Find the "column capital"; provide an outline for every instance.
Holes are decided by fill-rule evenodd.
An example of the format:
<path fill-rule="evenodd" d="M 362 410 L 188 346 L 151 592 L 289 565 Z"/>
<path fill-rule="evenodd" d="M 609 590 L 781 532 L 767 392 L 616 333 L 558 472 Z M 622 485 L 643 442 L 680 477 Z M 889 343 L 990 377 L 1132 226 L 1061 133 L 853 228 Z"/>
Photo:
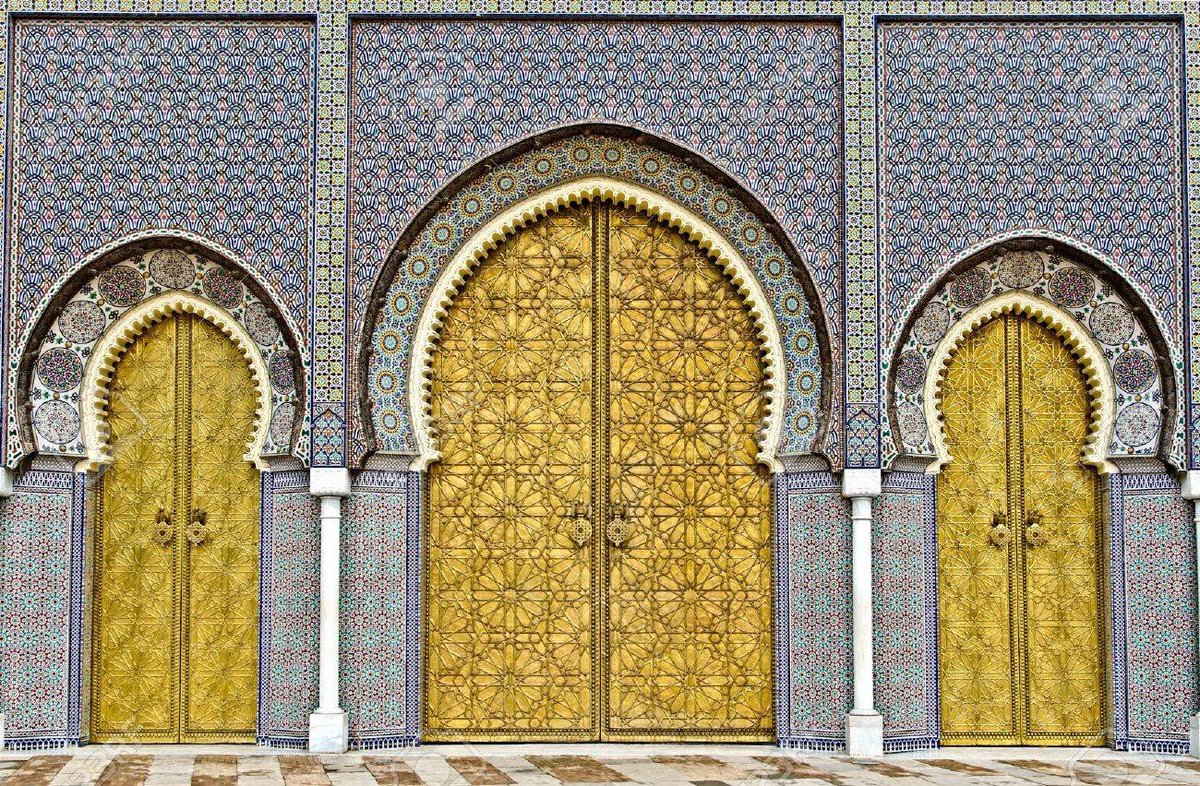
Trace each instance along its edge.
<path fill-rule="evenodd" d="M 848 468 L 843 471 L 842 484 L 842 495 L 847 498 L 866 497 L 876 497 L 880 495 L 882 482 L 882 471 L 877 468 Z"/>
<path fill-rule="evenodd" d="M 1184 499 L 1195 500 L 1200 500 L 1200 470 L 1189 470 L 1183 473 L 1181 488 L 1181 494 Z"/>
<path fill-rule="evenodd" d="M 15 471 L 5 467 L 0 467 L 0 498 L 5 498 L 9 497 L 13 494 L 13 490 L 15 477 Z"/>
<path fill-rule="evenodd" d="M 310 492 L 311 496 L 330 497 L 349 497 L 351 493 L 351 483 L 349 469 L 342 467 L 315 467 L 310 470 Z"/>

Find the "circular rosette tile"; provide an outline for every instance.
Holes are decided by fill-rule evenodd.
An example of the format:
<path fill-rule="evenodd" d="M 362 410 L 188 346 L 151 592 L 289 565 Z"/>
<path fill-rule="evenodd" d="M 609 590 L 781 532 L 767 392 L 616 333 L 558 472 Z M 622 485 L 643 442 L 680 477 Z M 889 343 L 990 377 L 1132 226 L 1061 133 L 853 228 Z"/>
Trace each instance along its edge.
<path fill-rule="evenodd" d="M 293 428 L 295 420 L 295 405 L 289 402 L 285 402 L 276 407 L 272 414 L 269 435 L 270 442 L 277 450 L 285 451 L 290 447 Z"/>
<path fill-rule="evenodd" d="M 1113 302 L 1099 304 L 1089 317 L 1089 325 L 1094 336 L 1102 343 L 1112 345 L 1119 345 L 1130 339 L 1134 331 L 1135 324 L 1133 316 L 1129 309 L 1121 303 Z"/>
<path fill-rule="evenodd" d="M 1150 443 L 1158 433 L 1160 425 L 1160 420 L 1158 414 L 1153 407 L 1143 402 L 1135 402 L 1123 408 L 1118 415 L 1116 425 L 1117 437 L 1127 446 L 1135 448 L 1144 446 Z"/>
<path fill-rule="evenodd" d="M 78 344 L 88 343 L 98 338 L 104 329 L 106 321 L 103 311 L 97 304 L 86 300 L 77 300 L 69 303 L 63 308 L 57 321 L 57 327 L 60 334 L 65 340 Z"/>
<path fill-rule="evenodd" d="M 910 402 L 899 404 L 896 410 L 901 439 L 904 445 L 915 448 L 919 447 L 925 442 L 927 435 L 927 428 L 923 412 L 920 407 Z"/>
<path fill-rule="evenodd" d="M 155 282 L 168 289 L 187 289 L 195 283 L 196 277 L 196 265 L 192 258 L 187 254 L 176 249 L 164 249 L 154 253 L 149 264 L 150 275 Z"/>
<path fill-rule="evenodd" d="M 910 392 L 916 391 L 922 387 L 924 383 L 926 364 L 920 353 L 915 350 L 911 350 L 902 354 L 897 364 L 896 371 L 896 382 L 903 389 Z"/>
<path fill-rule="evenodd" d="M 1087 304 L 1095 294 L 1096 282 L 1091 274 L 1074 267 L 1064 266 L 1054 273 L 1051 277 L 1048 289 L 1050 295 L 1055 301 L 1068 308 L 1079 308 Z"/>
<path fill-rule="evenodd" d="M 1139 393 L 1151 387 L 1157 375 L 1156 363 L 1150 354 L 1141 350 L 1131 350 L 1121 354 L 1113 365 L 1113 372 L 1116 383 L 1121 390 L 1131 393 Z"/>
<path fill-rule="evenodd" d="M 998 267 L 997 276 L 1004 286 L 1014 289 L 1026 289 L 1031 287 L 1042 279 L 1044 272 L 1044 264 L 1040 255 L 1035 252 L 1024 251 L 1006 254 L 1002 259 Z"/>
<path fill-rule="evenodd" d="M 105 301 L 115 306 L 126 307 L 138 302 L 144 296 L 146 289 L 146 281 L 142 273 L 135 269 L 126 265 L 115 265 L 102 273 L 99 278 L 98 289 Z"/>
<path fill-rule="evenodd" d="M 280 335 L 280 330 L 269 309 L 261 303 L 253 302 L 247 308 L 245 314 L 245 326 L 247 331 L 256 343 L 263 346 L 269 346 L 275 343 Z"/>
<path fill-rule="evenodd" d="M 241 304 L 245 293 L 245 289 L 242 283 L 228 270 L 218 267 L 212 267 L 205 273 L 203 283 L 203 292 L 216 304 L 227 309 L 232 309 Z"/>
<path fill-rule="evenodd" d="M 934 301 L 930 303 L 922 314 L 915 322 L 913 328 L 913 334 L 917 341 L 924 345 L 932 345 L 939 341 L 944 335 L 949 326 L 950 316 L 949 310 L 943 303 Z"/>
<path fill-rule="evenodd" d="M 51 348 L 41 354 L 36 363 L 36 374 L 41 383 L 51 390 L 59 392 L 66 392 L 78 387 L 82 379 L 83 371 L 83 363 L 76 354 L 70 350 L 62 348 Z"/>
<path fill-rule="evenodd" d="M 268 364 L 270 379 L 273 386 L 278 392 L 291 392 L 295 386 L 294 368 L 290 351 L 282 350 L 273 354 Z"/>
<path fill-rule="evenodd" d="M 60 445 L 70 443 L 78 436 L 80 429 L 80 418 L 75 407 L 63 401 L 55 400 L 43 403 L 33 412 L 33 426 L 37 433 L 49 442 Z"/>
<path fill-rule="evenodd" d="M 977 267 L 960 274 L 950 285 L 950 293 L 952 301 L 961 308 L 969 308 L 981 302 L 987 295 L 991 288 L 992 280 L 987 270 L 982 267 Z"/>

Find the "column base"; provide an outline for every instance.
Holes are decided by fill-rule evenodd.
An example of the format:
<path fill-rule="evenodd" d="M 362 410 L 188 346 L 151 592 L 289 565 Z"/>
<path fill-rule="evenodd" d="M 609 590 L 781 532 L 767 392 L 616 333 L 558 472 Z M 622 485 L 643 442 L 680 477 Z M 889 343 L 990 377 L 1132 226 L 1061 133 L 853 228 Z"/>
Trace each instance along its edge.
<path fill-rule="evenodd" d="M 309 751 L 316 753 L 345 753 L 348 748 L 348 723 L 346 715 L 342 710 L 331 712 L 315 712 L 310 715 L 309 734 Z"/>
<path fill-rule="evenodd" d="M 883 757 L 883 723 L 881 714 L 873 711 L 861 712 L 851 711 L 846 717 L 846 751 L 850 756 L 863 757 Z"/>
<path fill-rule="evenodd" d="M 1200 758 L 1200 712 L 1191 716 L 1190 721 L 1189 748 L 1189 754 L 1193 757 Z"/>

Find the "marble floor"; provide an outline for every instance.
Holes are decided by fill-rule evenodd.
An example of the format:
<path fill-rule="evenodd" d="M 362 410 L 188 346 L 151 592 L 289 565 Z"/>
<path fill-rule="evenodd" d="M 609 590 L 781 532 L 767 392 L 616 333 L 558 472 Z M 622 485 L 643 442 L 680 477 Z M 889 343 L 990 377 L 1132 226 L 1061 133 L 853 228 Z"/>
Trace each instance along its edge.
<path fill-rule="evenodd" d="M 7 786 L 61 786 L 89 784 L 108 786 L 164 786 L 170 784 L 260 786 L 384 785 L 486 786 L 512 784 L 660 784 L 664 786 L 747 786 L 751 784 L 798 783 L 829 786 L 935 784 L 954 786 L 961 784 L 1200 784 L 1200 759 L 1120 753 L 1106 749 L 964 748 L 891 755 L 881 760 L 853 760 L 845 756 L 786 751 L 767 746 L 597 745 L 432 745 L 414 749 L 321 756 L 246 746 L 94 746 L 71 750 L 28 753 L 0 751 L 0 784 Z"/>

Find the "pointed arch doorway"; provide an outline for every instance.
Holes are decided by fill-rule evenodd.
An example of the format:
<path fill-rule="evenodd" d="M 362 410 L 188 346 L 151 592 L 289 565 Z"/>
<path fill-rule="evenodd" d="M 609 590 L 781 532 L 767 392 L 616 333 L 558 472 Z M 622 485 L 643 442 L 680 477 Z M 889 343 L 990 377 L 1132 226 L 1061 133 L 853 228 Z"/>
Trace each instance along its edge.
<path fill-rule="evenodd" d="M 205 317 L 179 310 L 146 327 L 117 362 L 108 387 L 108 450 L 112 460 L 98 479 L 93 514 L 91 733 L 92 741 L 185 742 L 253 742 L 256 733 L 258 620 L 259 472 L 244 454 L 254 440 L 261 398 L 251 367 L 237 345 Z"/>
<path fill-rule="evenodd" d="M 441 458 L 429 468 L 429 518 L 426 538 L 424 733 L 425 740 L 772 740 L 772 558 L 769 474 L 759 462 L 756 437 L 767 414 L 763 356 L 754 319 L 736 287 L 705 251 L 656 218 L 603 201 L 592 201 L 543 216 L 497 246 L 468 277 L 444 317 L 431 367 L 431 419 Z"/>
<path fill-rule="evenodd" d="M 956 345 L 940 385 L 940 408 L 949 460 L 937 479 L 940 691 L 942 742 L 948 745 L 1099 745 L 1104 743 L 1103 667 L 1100 614 L 1102 547 L 1096 470 L 1080 459 L 1092 431 L 1092 392 L 1082 364 L 1056 332 L 1019 310 L 1009 310 L 986 320 Z"/>

